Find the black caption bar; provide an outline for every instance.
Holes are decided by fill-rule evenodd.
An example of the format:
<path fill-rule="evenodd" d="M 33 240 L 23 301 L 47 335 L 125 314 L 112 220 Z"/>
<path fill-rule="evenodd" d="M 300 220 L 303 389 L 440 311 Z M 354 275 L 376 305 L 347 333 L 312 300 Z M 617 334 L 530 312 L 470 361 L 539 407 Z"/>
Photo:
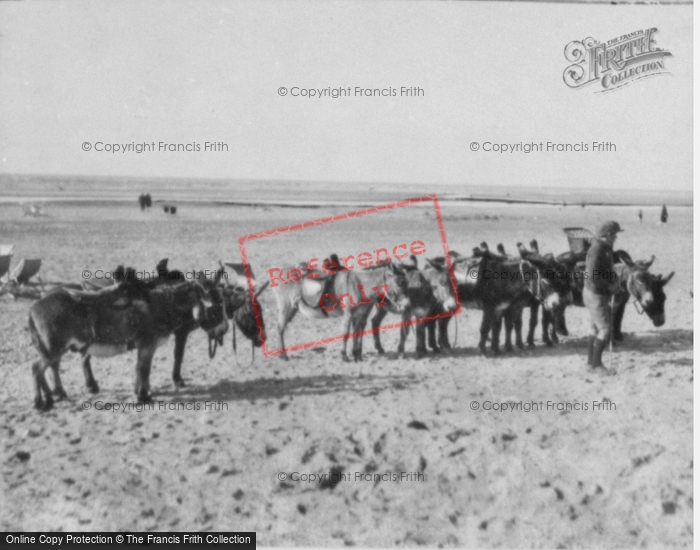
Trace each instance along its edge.
<path fill-rule="evenodd" d="M 1 535 L 0 546 L 22 545 L 29 544 L 50 545 L 56 547 L 69 545 L 116 544 L 145 546 L 149 545 L 185 545 L 226 546 L 242 550 L 256 550 L 256 532 L 223 532 L 189 533 L 161 532 L 137 533 L 91 532 L 87 533 L 73 532 L 36 532 L 30 533 L 8 532 Z"/>

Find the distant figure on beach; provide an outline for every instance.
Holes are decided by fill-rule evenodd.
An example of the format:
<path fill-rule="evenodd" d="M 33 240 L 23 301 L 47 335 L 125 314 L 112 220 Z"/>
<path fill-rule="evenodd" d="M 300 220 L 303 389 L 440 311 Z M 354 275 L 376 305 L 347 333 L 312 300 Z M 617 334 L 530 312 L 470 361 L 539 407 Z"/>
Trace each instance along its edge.
<path fill-rule="evenodd" d="M 150 194 L 141 194 L 139 197 L 139 202 L 141 210 L 143 211 L 147 208 L 151 209 L 150 208 L 152 204 L 152 199 Z"/>
<path fill-rule="evenodd" d="M 661 222 L 663 223 L 667 223 L 668 215 L 668 213 L 666 205 L 664 204 L 662 208 L 661 217 Z"/>
<path fill-rule="evenodd" d="M 643 213 L 641 209 L 640 209 L 638 213 L 639 222 L 642 223 L 643 219 Z"/>

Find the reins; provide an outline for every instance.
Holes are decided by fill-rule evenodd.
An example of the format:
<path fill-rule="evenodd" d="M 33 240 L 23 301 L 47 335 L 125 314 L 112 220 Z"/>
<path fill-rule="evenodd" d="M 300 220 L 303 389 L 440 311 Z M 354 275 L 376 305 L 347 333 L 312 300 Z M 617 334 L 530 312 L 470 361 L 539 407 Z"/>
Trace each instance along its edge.
<path fill-rule="evenodd" d="M 244 367 L 239 361 L 237 355 L 236 330 L 236 324 L 235 320 L 232 320 L 232 325 L 233 325 L 232 329 L 233 335 L 232 342 L 234 354 L 234 358 L 237 366 L 242 369 Z M 251 350 L 252 354 L 251 357 L 251 361 L 245 368 L 252 366 L 255 360 L 254 350 L 255 346 L 251 344 Z"/>

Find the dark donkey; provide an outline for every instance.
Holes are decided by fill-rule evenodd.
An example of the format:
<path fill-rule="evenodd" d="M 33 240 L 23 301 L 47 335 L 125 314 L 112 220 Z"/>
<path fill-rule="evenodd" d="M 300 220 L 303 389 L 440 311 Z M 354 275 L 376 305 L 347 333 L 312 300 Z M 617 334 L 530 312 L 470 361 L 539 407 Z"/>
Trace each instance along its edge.
<path fill-rule="evenodd" d="M 490 252 L 483 242 L 481 249 L 475 247 L 472 257 L 462 257 L 457 254 L 453 261 L 460 300 L 464 307 L 482 309 L 483 313 L 480 334 L 479 348 L 482 353 L 486 353 L 486 342 L 491 335 L 491 347 L 494 354 L 498 354 L 501 325 L 505 314 L 512 323 L 522 308 L 530 304 L 536 296 L 530 286 L 533 273 L 538 273 L 538 268 L 527 260 L 510 258 Z M 545 303 L 559 301 L 563 301 L 562 290 L 553 285 L 542 285 L 543 299 Z M 446 333 L 449 317 L 441 323 L 440 329 Z"/>
<path fill-rule="evenodd" d="M 54 402 L 44 373 L 47 367 L 52 367 L 55 384 L 54 394 L 61 398 L 67 397 L 59 376 L 60 360 L 67 351 L 79 352 L 83 357 L 83 369 L 87 386 L 92 393 L 100 391 L 91 370 L 90 356 L 109 357 L 137 349 L 135 392 L 140 403 L 150 402 L 150 372 L 152 357 L 157 347 L 165 343 L 171 333 L 193 321 L 206 331 L 216 331 L 222 320 L 223 312 L 206 306 L 205 301 L 212 302 L 212 291 L 207 291 L 197 282 L 186 282 L 175 286 L 153 289 L 140 281 L 126 280 L 97 292 L 83 292 L 59 289 L 46 295 L 31 307 L 29 315 L 29 327 L 33 342 L 41 357 L 32 367 L 36 387 L 35 406 L 40 409 L 50 409 Z"/>
<path fill-rule="evenodd" d="M 530 323 L 527 341 L 529 346 L 534 346 L 534 333 L 537 325 L 539 308 L 542 307 L 542 339 L 548 347 L 558 342 L 557 329 L 560 320 L 564 318 L 564 311 L 567 306 L 572 304 L 574 300 L 573 290 L 575 285 L 573 275 L 564 263 L 560 262 L 551 254 L 541 255 L 536 240 L 532 240 L 530 244 L 531 250 L 527 250 L 520 242 L 517 245 L 521 258 L 525 259 L 534 269 L 526 281 L 531 294 L 530 306 Z"/>
<path fill-rule="evenodd" d="M 655 328 L 665 325 L 665 306 L 666 296 L 664 290 L 665 285 L 671 280 L 675 272 L 671 273 L 665 277 L 659 274 L 655 275 L 648 271 L 654 260 L 654 256 L 648 261 L 641 261 L 633 262 L 627 254 L 618 255 L 623 262 L 615 265 L 615 270 L 620 279 L 620 292 L 615 295 L 613 319 L 613 337 L 615 341 L 623 341 L 623 335 L 621 329 L 622 321 L 627 303 L 631 297 L 639 314 L 645 313 L 652 321 Z"/>
<path fill-rule="evenodd" d="M 373 336 L 375 348 L 381 355 L 385 352 L 381 344 L 379 326 L 388 313 L 400 313 L 404 323 L 408 323 L 413 317 L 422 321 L 416 324 L 416 353 L 418 357 L 427 353 L 426 340 L 426 329 L 435 323 L 437 319 L 425 319 L 447 312 L 455 310 L 457 306 L 448 272 L 445 268 L 444 257 L 441 262 L 429 260 L 423 270 L 418 269 L 416 256 L 411 256 L 412 264 L 403 266 L 406 271 L 409 306 L 400 312 L 391 306 L 379 308 L 372 319 Z M 405 341 L 410 328 L 407 324 L 401 328 L 398 353 L 403 354 L 405 347 Z M 436 341 L 434 327 L 429 333 L 429 345 L 436 353 L 441 348 Z M 443 347 L 449 348 L 449 343 L 443 343 Z"/>
<path fill-rule="evenodd" d="M 675 272 L 671 273 L 665 277 L 659 274 L 653 274 L 648 271 L 654 260 L 654 255 L 647 261 L 633 261 L 628 253 L 623 250 L 617 250 L 613 254 L 616 263 L 614 269 L 620 281 L 620 289 L 614 298 L 613 325 L 613 342 L 620 342 L 624 339 L 621 328 L 624 314 L 628 302 L 631 297 L 639 314 L 646 313 L 651 320 L 655 327 L 663 326 L 665 322 L 665 306 L 666 296 L 664 290 L 665 285 L 671 280 Z M 573 305 L 584 307 L 582 294 L 585 266 L 585 255 L 566 253 L 558 257 L 559 261 L 567 262 L 571 271 L 576 275 Z M 558 324 L 561 328 L 561 333 L 568 334 L 563 313 Z"/>
<path fill-rule="evenodd" d="M 352 354 L 355 361 L 362 361 L 362 333 L 365 329 L 366 323 L 373 306 L 383 307 L 392 302 L 400 312 L 408 306 L 406 273 L 402 266 L 393 262 L 384 262 L 362 269 L 339 269 L 339 263 L 333 255 L 329 261 L 333 264 L 327 271 L 338 271 L 329 277 L 319 270 L 309 270 L 309 275 L 296 282 L 277 283 L 271 286 L 277 300 L 278 308 L 278 322 L 277 326 L 282 359 L 288 359 L 284 341 L 284 332 L 287 325 L 300 310 L 306 317 L 321 319 L 333 317 L 341 319 L 341 333 L 343 341 L 341 356 L 344 361 L 349 361 L 347 354 L 347 340 L 353 337 L 353 349 Z"/>
<path fill-rule="evenodd" d="M 226 315 L 252 343 L 253 348 L 262 346 L 261 331 L 264 335 L 264 323 L 262 309 L 257 303 L 257 299 L 270 284 L 269 280 L 261 285 L 256 285 L 252 299 L 245 277 L 244 265 L 237 263 L 228 263 L 223 264 L 220 262 L 222 269 L 226 266 L 234 270 L 237 276 L 234 284 L 227 278 L 224 288 L 224 299 Z M 234 351 L 236 351 L 236 334 L 234 325 L 232 342 Z M 255 309 L 257 309 L 259 318 L 256 322 Z"/>
<path fill-rule="evenodd" d="M 228 323 L 225 313 L 226 302 L 224 289 L 220 286 L 224 273 L 223 269 L 216 272 L 214 279 L 207 279 L 201 271 L 195 274 L 197 283 L 205 289 L 208 300 L 205 304 L 208 317 L 204 322 L 214 328 L 207 330 L 209 357 L 213 359 L 218 345 L 223 342 L 223 338 L 228 329 Z M 185 383 L 181 375 L 181 370 L 185 349 L 189 334 L 195 330 L 200 324 L 192 317 L 189 322 L 181 324 L 173 332 L 175 339 L 172 379 L 176 387 L 185 387 Z M 184 273 L 178 270 L 168 270 L 168 258 L 163 258 L 156 267 L 158 278 L 152 282 L 153 287 L 158 288 L 176 287 L 186 281 Z"/>

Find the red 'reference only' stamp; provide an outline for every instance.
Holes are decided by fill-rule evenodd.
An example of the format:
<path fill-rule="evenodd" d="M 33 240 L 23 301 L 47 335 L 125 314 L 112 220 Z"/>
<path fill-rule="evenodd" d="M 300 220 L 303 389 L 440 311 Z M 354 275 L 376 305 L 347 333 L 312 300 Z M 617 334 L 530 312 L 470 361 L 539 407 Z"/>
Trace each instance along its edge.
<path fill-rule="evenodd" d="M 424 196 L 381 205 L 242 236 L 238 239 L 240 251 L 264 357 L 281 356 L 286 357 L 288 353 L 343 341 L 343 357 L 347 358 L 345 350 L 348 340 L 353 339 L 353 355 L 357 360 L 361 355 L 362 337 L 460 313 L 461 309 L 447 241 L 437 196 L 431 194 Z M 443 284 L 447 286 L 453 307 L 446 311 L 429 311 L 416 305 L 416 292 L 409 288 L 415 278 L 409 276 L 408 271 L 415 271 L 418 260 L 437 259 L 444 268 Z M 271 346 L 262 322 L 261 307 L 255 297 L 255 283 L 249 257 L 253 243 L 259 253 L 254 265 L 256 273 L 262 272 L 277 300 L 277 332 L 279 341 L 276 347 Z M 318 323 L 319 330 L 329 331 L 312 339 L 306 338 L 287 345 L 283 342 L 286 327 L 298 312 L 311 319 L 341 319 L 340 327 L 332 323 Z M 387 312 L 402 315 L 400 321 L 365 329 L 369 317 L 383 308 L 381 319 Z M 292 251 L 299 261 L 295 264 L 281 259 L 269 260 L 273 250 L 285 250 L 279 257 L 286 259 Z M 409 229 L 400 238 L 397 232 L 402 223 L 396 222 L 402 213 Z"/>

